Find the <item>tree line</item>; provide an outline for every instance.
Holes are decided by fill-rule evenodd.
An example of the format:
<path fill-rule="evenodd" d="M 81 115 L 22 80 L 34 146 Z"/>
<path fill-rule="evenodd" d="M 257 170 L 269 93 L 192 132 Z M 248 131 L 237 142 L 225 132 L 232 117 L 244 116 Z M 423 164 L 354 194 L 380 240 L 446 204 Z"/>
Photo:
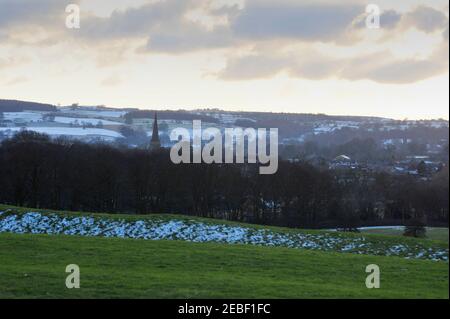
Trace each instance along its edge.
<path fill-rule="evenodd" d="M 429 181 L 412 176 L 401 176 L 355 170 L 336 171 L 314 167 L 306 163 L 292 163 L 281 160 L 276 175 L 260 175 L 256 165 L 242 164 L 223 165 L 187 164 L 175 165 L 170 161 L 169 150 L 162 149 L 157 151 L 119 147 L 103 144 L 87 144 L 61 138 L 54 140 L 45 135 L 24 131 L 0 143 L 0 203 L 37 208 L 79 211 L 136 214 L 167 213 L 216 218 L 269 225 L 316 228 L 323 227 L 353 227 L 365 225 L 404 223 L 413 218 L 423 218 L 429 225 L 448 224 L 449 173 L 446 167 Z"/>
<path fill-rule="evenodd" d="M 0 112 L 22 112 L 26 110 L 41 111 L 49 111 L 47 112 L 57 111 L 56 106 L 48 104 L 29 102 L 14 100 L 8 100 L 0 99 Z"/>

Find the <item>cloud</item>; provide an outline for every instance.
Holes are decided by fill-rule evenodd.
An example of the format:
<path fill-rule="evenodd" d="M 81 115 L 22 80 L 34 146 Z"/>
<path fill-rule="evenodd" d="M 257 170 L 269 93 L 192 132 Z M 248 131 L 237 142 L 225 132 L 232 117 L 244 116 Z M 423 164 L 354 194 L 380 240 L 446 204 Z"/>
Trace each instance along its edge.
<path fill-rule="evenodd" d="M 428 58 L 399 58 L 389 51 L 389 47 L 378 42 L 379 48 L 375 53 L 361 54 L 350 53 L 347 57 L 341 57 L 325 56 L 313 50 L 304 50 L 294 54 L 275 49 L 271 52 L 266 48 L 260 51 L 254 50 L 250 55 L 233 57 L 229 59 L 225 68 L 218 73 L 219 78 L 228 80 L 264 79 L 284 72 L 292 77 L 305 79 L 316 80 L 334 78 L 354 81 L 359 80 L 369 80 L 381 83 L 404 84 L 417 82 L 443 73 L 448 72 L 448 19 L 444 13 L 435 9 L 422 6 L 416 8 L 410 12 L 403 13 L 393 10 L 384 11 L 381 16 L 382 29 L 389 30 L 391 39 L 396 33 L 401 33 L 411 28 L 415 28 L 428 34 L 439 30 L 442 34 L 443 40 Z M 334 24 L 331 19 L 327 25 L 314 27 L 315 31 L 307 31 L 304 40 L 302 31 L 296 31 L 297 22 L 289 24 L 290 28 L 276 28 L 266 31 L 273 24 L 269 23 L 253 26 L 248 33 L 243 33 L 254 38 L 277 39 L 281 37 L 299 37 L 302 43 L 309 41 L 319 40 L 326 41 L 329 34 L 344 34 L 349 32 L 347 24 L 343 23 Z M 321 20 L 320 14 L 309 7 L 298 6 L 293 8 L 289 14 L 284 15 L 284 11 L 270 10 L 256 10 L 259 16 L 277 16 L 273 21 L 281 22 L 283 17 L 289 21 L 300 12 L 311 12 L 316 21 L 298 22 L 313 25 Z M 365 17 L 362 15 L 353 20 L 353 27 L 356 31 L 365 28 Z M 330 11 L 321 12 L 325 18 L 329 12 L 337 12 L 334 7 L 329 7 Z M 336 28 L 332 31 L 324 31 L 331 26 Z M 351 20 L 350 15 L 346 19 L 347 23 Z M 259 20 L 255 17 L 249 20 Z"/>
<path fill-rule="evenodd" d="M 82 21 L 82 27 L 79 31 L 70 33 L 77 39 L 90 42 L 93 46 L 99 43 L 115 43 L 126 40 L 129 48 L 135 46 L 140 53 L 158 53 L 179 54 L 208 49 L 236 49 L 248 46 L 256 46 L 260 43 L 270 43 L 277 48 L 289 46 L 298 43 L 333 43 L 343 46 L 351 46 L 364 39 L 358 31 L 365 26 L 365 7 L 352 1 L 344 1 L 339 4 L 327 1 L 295 1 L 283 0 L 277 1 L 257 0 L 248 0 L 243 7 L 234 4 L 214 6 L 210 0 L 167 0 L 147 3 L 138 7 L 114 11 L 109 17 L 100 17 L 92 15 L 85 16 Z M 425 32 L 443 29 L 448 20 L 444 13 L 432 8 L 421 6 L 408 13 L 403 13 L 390 9 L 383 12 L 381 18 L 382 28 L 390 33 L 390 37 L 407 29 L 413 27 Z M 193 12 L 200 14 L 200 18 L 192 18 Z M 204 20 L 213 21 L 212 25 L 208 25 Z M 219 20 L 226 22 L 214 24 Z"/>
<path fill-rule="evenodd" d="M 448 72 L 448 44 L 444 43 L 426 59 L 398 59 L 388 51 L 382 51 L 364 55 L 345 58 L 335 58 L 312 51 L 296 55 L 279 53 L 274 55 L 255 54 L 248 56 L 230 59 L 226 67 L 218 73 L 218 77 L 224 80 L 235 81 L 253 79 L 263 79 L 274 76 L 282 72 L 286 73 L 292 77 L 311 80 L 340 79 L 353 81 L 362 80 L 369 80 L 380 83 L 395 84 L 409 84 Z"/>
<path fill-rule="evenodd" d="M 69 42 L 97 61 L 96 67 L 116 64 L 138 53 L 182 54 L 200 50 L 223 49 L 229 58 L 226 67 L 217 74 L 218 78 L 226 80 L 242 80 L 268 78 L 284 72 L 295 78 L 318 79 L 336 78 L 351 80 L 369 79 L 380 83 L 408 83 L 421 80 L 447 71 L 449 58 L 435 52 L 448 52 L 448 19 L 446 14 L 434 8 L 420 6 L 406 13 L 391 9 L 383 11 L 381 18 L 381 34 L 388 35 L 391 40 L 414 27 L 432 37 L 440 31 L 444 42 L 428 59 L 408 58 L 396 58 L 384 41 L 374 42 L 375 53 L 361 55 L 361 50 L 357 51 L 352 46 L 364 43 L 368 32 L 362 32 L 365 25 L 365 6 L 358 1 L 296 0 L 246 0 L 243 5 L 224 1 L 222 5 L 210 0 L 171 0 L 147 1 L 136 6 L 114 11 L 108 16 L 99 16 L 94 12 L 82 12 L 81 30 L 67 30 L 64 23 L 66 3 L 59 0 L 0 0 L 0 49 L 3 43 L 29 38 L 35 40 L 23 42 L 29 46 L 39 45 L 44 47 Z M 337 46 L 346 48 L 345 56 L 322 56 L 315 51 L 317 46 L 333 48 Z M 289 53 L 298 47 L 309 47 L 308 52 Z M 0 59 L 0 68 L 12 64 L 10 60 Z M 104 86 L 115 82 L 112 78 L 103 80 Z M 82 4 L 81 0 L 73 0 L 70 2 Z"/>
<path fill-rule="evenodd" d="M 381 65 L 376 68 L 373 68 L 361 78 L 366 78 L 377 82 L 384 83 L 406 84 L 415 82 L 419 80 L 423 80 L 443 73 L 442 63 L 429 60 L 421 60 L 410 59 L 406 60 L 394 60 L 388 63 Z"/>
<path fill-rule="evenodd" d="M 38 1 L 16 0 L 0 0 L 0 28 L 5 28 L 15 26 L 22 24 L 28 24 L 45 23 L 49 22 L 51 18 L 59 15 L 60 17 L 64 13 L 65 5 L 63 2 L 56 0 L 42 0 Z"/>
<path fill-rule="evenodd" d="M 192 23 L 185 23 L 179 26 L 177 31 L 173 30 L 168 31 L 163 30 L 157 34 L 151 35 L 144 49 L 149 52 L 161 52 L 178 53 L 189 52 L 198 50 L 224 48 L 234 45 L 234 42 L 229 32 L 226 28 L 222 27 L 215 28 L 213 31 L 209 31 Z"/>
<path fill-rule="evenodd" d="M 218 48 L 232 45 L 230 30 L 223 26 L 209 28 L 202 23 L 189 17 L 189 13 L 198 10 L 203 10 L 205 14 L 215 17 L 230 14 L 237 9 L 233 6 L 225 6 L 213 9 L 209 7 L 210 0 L 164 0 L 166 1 L 150 2 L 138 7 L 113 11 L 109 17 L 99 17 L 91 14 L 83 16 L 81 29 L 70 33 L 75 39 L 89 42 L 92 45 L 128 41 L 129 47 L 134 45 L 133 41 L 147 44 L 139 46 L 139 52 L 154 52 L 181 53 L 210 48 Z"/>
<path fill-rule="evenodd" d="M 107 17 L 100 17 L 93 15 L 85 15 L 82 20 L 82 26 L 78 33 L 74 33 L 81 38 L 88 39 L 92 39 L 96 41 L 106 41 L 116 39 L 123 39 L 137 37 L 139 38 L 146 37 L 152 33 L 179 23 L 183 16 L 193 2 L 189 0 L 185 1 L 167 0 L 153 3 L 148 3 L 139 7 L 113 11 L 111 15 Z"/>
<path fill-rule="evenodd" d="M 364 58 L 365 62 L 359 64 L 350 59 L 344 65 L 346 66 L 339 73 L 340 78 L 351 80 L 355 80 L 368 79 L 379 83 L 398 84 L 405 84 L 412 83 L 436 76 L 448 72 L 448 45 L 443 44 L 438 48 L 426 59 L 419 59 L 415 58 L 403 59 L 396 58 L 387 51 L 378 53 Z"/>
<path fill-rule="evenodd" d="M 419 6 L 413 11 L 406 15 L 407 26 L 411 26 L 416 28 L 427 33 L 430 33 L 435 31 L 444 29 L 448 23 L 448 19 L 446 15 L 442 12 L 430 7 L 423 6 Z"/>
<path fill-rule="evenodd" d="M 76 40 L 88 41 L 92 44 L 113 42 L 123 40 L 138 40 L 146 44 L 143 51 L 152 52 L 180 53 L 203 49 L 228 48 L 253 44 L 263 41 L 267 42 L 284 40 L 306 42 L 330 42 L 349 46 L 360 39 L 352 35 L 356 23 L 357 28 L 365 27 L 365 6 L 353 1 L 334 2 L 330 1 L 256 0 L 247 0 L 243 6 L 231 3 L 221 5 L 209 0 L 171 0 L 149 1 L 139 6 L 114 11 L 108 16 L 98 16 L 91 12 L 82 11 L 81 30 L 66 30 L 64 23 L 66 3 L 59 0 L 0 0 L 0 38 L 8 39 L 8 29 L 32 27 L 45 28 L 51 40 L 47 39 L 47 43 L 53 43 L 58 40 L 62 41 L 72 38 Z M 421 6 L 404 16 L 395 10 L 385 10 L 381 17 L 382 27 L 390 30 L 395 28 L 403 17 L 409 27 L 415 27 L 422 31 L 429 32 L 444 28 L 448 20 L 444 13 L 429 7 Z M 212 21 L 213 26 L 206 24 L 204 20 Z M 197 12 L 197 18 L 192 18 L 192 12 Z M 219 19 L 226 22 L 214 25 Z M 70 3 L 80 3 L 81 0 L 74 0 Z M 30 37 L 34 35 L 28 31 Z"/>
<path fill-rule="evenodd" d="M 60 0 L 41 0 L 37 1 L 29 0 L 0 0 L 0 47 L 4 44 L 11 44 L 37 46 L 50 46 L 65 40 L 67 36 L 67 29 L 65 25 L 66 14 L 65 10 L 68 3 Z M 77 4 L 82 0 L 71 0 L 70 3 Z"/>
<path fill-rule="evenodd" d="M 307 41 L 334 41 L 342 35 L 351 26 L 354 19 L 365 10 L 363 6 L 355 5 L 305 4 L 297 2 L 276 2 L 272 1 L 258 2 L 253 1 L 248 4 L 239 14 L 232 25 L 233 35 L 240 38 L 255 40 L 290 39 L 295 39 Z"/>
<path fill-rule="evenodd" d="M 403 15 L 400 13 L 396 11 L 391 9 L 392 10 L 388 10 L 381 12 L 380 19 L 380 27 L 382 31 L 387 30 L 391 31 L 397 27 L 400 23 L 402 19 Z M 359 17 L 355 19 L 354 24 L 354 29 L 359 30 L 367 29 L 366 23 L 367 15 L 368 14 L 364 13 L 359 16 Z"/>
<path fill-rule="evenodd" d="M 31 0 L 0 0 L 0 29 L 35 25 L 33 26 L 47 26 L 59 24 L 64 28 L 65 14 L 66 7 L 69 3 L 78 4 L 81 0 L 72 0 L 69 2 L 58 0 L 41 0 L 37 1 Z"/>
<path fill-rule="evenodd" d="M 225 69 L 221 71 L 218 75 L 221 79 L 228 80 L 245 80 L 258 79 L 270 77 L 275 75 L 283 70 L 288 62 L 287 57 L 260 55 L 251 55 L 242 57 L 230 59 Z"/>
<path fill-rule="evenodd" d="M 150 2 L 139 7 L 114 11 L 109 17 L 100 17 L 92 15 L 86 16 L 82 19 L 82 28 L 74 36 L 80 39 L 97 42 L 112 41 L 123 39 L 147 39 L 147 44 L 143 49 L 149 52 L 154 51 L 172 53 L 188 52 L 203 49 L 213 49 L 251 44 L 255 42 L 285 39 L 291 39 L 301 41 L 315 41 L 334 42 L 339 40 L 351 28 L 353 20 L 364 11 L 364 7 L 360 5 L 348 4 L 337 5 L 308 3 L 304 4 L 293 1 L 247 1 L 245 6 L 232 5 L 213 6 L 213 2 L 206 0 L 164 0 L 166 1 Z M 189 15 L 193 12 L 201 12 L 201 19 L 194 19 Z M 213 21 L 213 25 L 208 25 L 204 20 Z M 214 24 L 218 20 L 222 20 L 226 23 Z"/>
<path fill-rule="evenodd" d="M 398 25 L 402 18 L 402 15 L 398 12 L 394 10 L 387 10 L 382 13 L 380 17 L 380 25 L 383 29 L 387 29 L 389 30 L 394 29 Z"/>
<path fill-rule="evenodd" d="M 3 57 L 5 58 L 0 57 L 0 69 L 3 69 L 16 67 L 24 64 L 30 61 L 28 60 L 30 59 L 23 57 L 11 56 L 13 57 Z"/>

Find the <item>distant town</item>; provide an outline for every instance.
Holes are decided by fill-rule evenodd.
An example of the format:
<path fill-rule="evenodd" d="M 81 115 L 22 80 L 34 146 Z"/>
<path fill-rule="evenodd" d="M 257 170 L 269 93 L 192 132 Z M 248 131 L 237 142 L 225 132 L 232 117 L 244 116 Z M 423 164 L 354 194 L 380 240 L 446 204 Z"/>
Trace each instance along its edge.
<path fill-rule="evenodd" d="M 192 130 L 192 120 L 201 120 L 205 126 L 213 126 L 222 130 L 228 127 L 255 127 L 278 128 L 280 135 L 280 158 L 293 162 L 307 162 L 318 167 L 324 167 L 335 170 L 355 170 L 360 172 L 375 171 L 384 171 L 395 174 L 407 174 L 426 179 L 443 169 L 448 161 L 449 121 L 444 119 L 428 120 L 397 120 L 385 118 L 350 116 L 330 116 L 322 114 L 295 114 L 244 112 L 231 112 L 218 109 L 209 109 L 169 111 L 141 110 L 134 108 L 110 108 L 103 106 L 83 106 L 76 104 L 68 106 L 58 106 L 38 103 L 8 100 L 0 100 L 0 141 L 12 137 L 18 132 L 25 130 L 46 134 L 53 138 L 64 138 L 78 140 L 89 143 L 105 143 L 133 148 L 145 148 L 149 145 L 154 124 L 154 113 L 158 114 L 160 140 L 163 147 L 169 147 L 173 144 L 168 137 L 172 129 L 180 127 Z"/>

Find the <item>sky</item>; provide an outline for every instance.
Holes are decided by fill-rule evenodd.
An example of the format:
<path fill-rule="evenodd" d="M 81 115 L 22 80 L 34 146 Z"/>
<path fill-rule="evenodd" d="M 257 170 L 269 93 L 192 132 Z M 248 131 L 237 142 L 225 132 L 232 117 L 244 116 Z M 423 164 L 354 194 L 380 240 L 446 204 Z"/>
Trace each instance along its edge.
<path fill-rule="evenodd" d="M 440 0 L 130 0 L 0 0 L 0 99 L 16 99 L 64 105 L 75 103 L 83 105 L 104 105 L 114 107 L 136 107 L 144 109 L 183 109 L 218 108 L 233 111 L 250 111 L 380 116 L 401 119 L 416 119 L 449 118 L 449 53 L 448 30 L 449 2 Z M 375 4 L 380 10 L 380 28 L 367 28 L 367 4 Z M 72 21 L 72 12 L 65 12 L 68 4 L 76 4 L 80 9 L 80 28 L 67 28 L 66 20 Z"/>

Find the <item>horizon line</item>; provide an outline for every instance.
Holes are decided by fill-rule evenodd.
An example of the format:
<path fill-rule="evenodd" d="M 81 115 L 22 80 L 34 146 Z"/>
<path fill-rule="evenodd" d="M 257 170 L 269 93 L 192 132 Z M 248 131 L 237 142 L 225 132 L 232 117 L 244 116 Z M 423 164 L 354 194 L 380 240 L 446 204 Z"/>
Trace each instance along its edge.
<path fill-rule="evenodd" d="M 340 117 L 345 117 L 368 118 L 389 120 L 398 121 L 414 121 L 418 122 L 423 121 L 445 121 L 449 122 L 449 116 L 445 117 L 416 118 L 402 117 L 390 117 L 375 115 L 342 114 L 322 113 L 323 112 L 312 113 L 304 112 L 306 113 L 287 112 L 277 111 L 279 112 L 243 110 L 231 110 L 215 107 L 204 107 L 206 108 L 192 107 L 181 108 L 175 109 L 178 107 L 170 108 L 156 107 L 144 108 L 137 106 L 129 106 L 125 107 L 117 106 L 108 106 L 104 104 L 91 104 L 93 105 L 75 103 L 64 105 L 60 103 L 37 102 L 33 100 L 23 100 L 15 98 L 11 99 L 0 98 L 0 101 L 11 101 L 29 103 L 33 103 L 53 106 L 57 108 L 70 107 L 76 105 L 79 107 L 101 107 L 109 109 L 124 110 L 150 111 L 171 112 L 183 111 L 187 112 L 202 111 L 212 111 L 230 113 L 251 113 L 272 114 L 295 115 L 312 115 L 317 116 Z"/>

